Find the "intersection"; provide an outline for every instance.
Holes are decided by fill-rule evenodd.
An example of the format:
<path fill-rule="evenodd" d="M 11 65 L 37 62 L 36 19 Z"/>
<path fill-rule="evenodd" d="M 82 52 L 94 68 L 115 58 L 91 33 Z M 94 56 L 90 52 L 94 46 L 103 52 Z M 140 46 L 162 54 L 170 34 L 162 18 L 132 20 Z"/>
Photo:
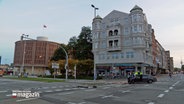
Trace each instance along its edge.
<path fill-rule="evenodd" d="M 1 78 L 0 81 L 1 81 L 0 86 L 1 84 L 0 91 L 0 104 L 5 104 L 3 103 L 10 104 L 14 103 L 23 104 L 29 104 L 33 103 L 38 104 L 116 104 L 153 104 L 180 104 L 183 102 L 184 88 L 184 75 L 182 74 L 177 74 L 179 75 L 174 75 L 173 78 L 169 78 L 167 75 L 159 76 L 158 81 L 152 84 L 146 84 L 148 83 L 142 84 L 127 84 L 125 80 L 115 80 L 97 81 L 95 84 L 94 81 L 79 81 L 75 82 L 71 81 L 59 83 L 47 83 L 43 82 L 25 81 L 13 80 Z M 29 90 L 31 91 L 40 93 L 40 97 L 38 98 L 12 98 L 12 90 Z M 94 84 L 98 88 L 93 88 Z"/>

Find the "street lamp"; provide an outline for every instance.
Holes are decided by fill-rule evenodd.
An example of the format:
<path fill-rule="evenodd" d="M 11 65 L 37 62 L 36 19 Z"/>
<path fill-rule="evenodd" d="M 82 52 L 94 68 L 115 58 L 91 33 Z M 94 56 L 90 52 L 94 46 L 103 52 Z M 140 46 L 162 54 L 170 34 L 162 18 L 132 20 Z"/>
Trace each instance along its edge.
<path fill-rule="evenodd" d="M 68 55 L 65 49 L 61 46 L 59 47 L 62 48 L 65 54 L 66 58 L 65 68 L 66 72 L 65 78 L 67 81 L 68 77 Z"/>
<path fill-rule="evenodd" d="M 24 65 L 25 55 L 26 41 L 25 41 L 23 45 L 23 53 L 22 66 L 20 70 L 21 76 L 22 74 L 24 69 Z M 21 39 L 22 43 L 23 41 L 24 38 L 28 38 L 29 35 L 22 34 Z"/>
<path fill-rule="evenodd" d="M 91 3 L 91 7 L 94 8 L 94 19 L 96 16 L 96 10 L 98 10 L 100 9 L 96 7 L 92 4 Z"/>

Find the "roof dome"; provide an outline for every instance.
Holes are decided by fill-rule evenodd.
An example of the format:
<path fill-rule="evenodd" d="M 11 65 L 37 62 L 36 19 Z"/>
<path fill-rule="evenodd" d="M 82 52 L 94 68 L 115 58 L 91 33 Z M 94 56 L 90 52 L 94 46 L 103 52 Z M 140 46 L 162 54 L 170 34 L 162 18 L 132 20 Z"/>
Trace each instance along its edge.
<path fill-rule="evenodd" d="M 97 19 L 103 19 L 98 15 L 94 18 Z"/>
<path fill-rule="evenodd" d="M 135 4 L 134 8 L 133 8 L 129 11 L 131 12 L 135 10 L 139 10 L 143 11 L 143 9 L 136 5 Z"/>

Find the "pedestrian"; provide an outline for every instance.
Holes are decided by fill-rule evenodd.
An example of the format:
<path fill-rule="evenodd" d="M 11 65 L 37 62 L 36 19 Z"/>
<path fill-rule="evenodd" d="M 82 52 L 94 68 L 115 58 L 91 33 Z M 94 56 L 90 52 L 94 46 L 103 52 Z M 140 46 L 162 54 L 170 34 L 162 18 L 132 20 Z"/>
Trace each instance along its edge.
<path fill-rule="evenodd" d="M 173 73 L 169 72 L 169 77 L 172 78 L 172 74 Z"/>

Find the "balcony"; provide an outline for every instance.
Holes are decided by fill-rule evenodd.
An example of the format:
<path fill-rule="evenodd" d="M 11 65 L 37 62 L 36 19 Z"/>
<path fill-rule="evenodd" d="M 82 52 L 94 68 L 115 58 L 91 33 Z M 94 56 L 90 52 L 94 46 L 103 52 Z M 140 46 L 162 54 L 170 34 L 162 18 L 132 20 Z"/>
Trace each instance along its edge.
<path fill-rule="evenodd" d="M 121 47 L 119 46 L 111 46 L 107 47 L 107 49 L 108 52 L 121 51 Z"/>
<path fill-rule="evenodd" d="M 146 48 L 145 44 L 133 44 L 133 46 L 131 47 L 136 48 Z"/>

